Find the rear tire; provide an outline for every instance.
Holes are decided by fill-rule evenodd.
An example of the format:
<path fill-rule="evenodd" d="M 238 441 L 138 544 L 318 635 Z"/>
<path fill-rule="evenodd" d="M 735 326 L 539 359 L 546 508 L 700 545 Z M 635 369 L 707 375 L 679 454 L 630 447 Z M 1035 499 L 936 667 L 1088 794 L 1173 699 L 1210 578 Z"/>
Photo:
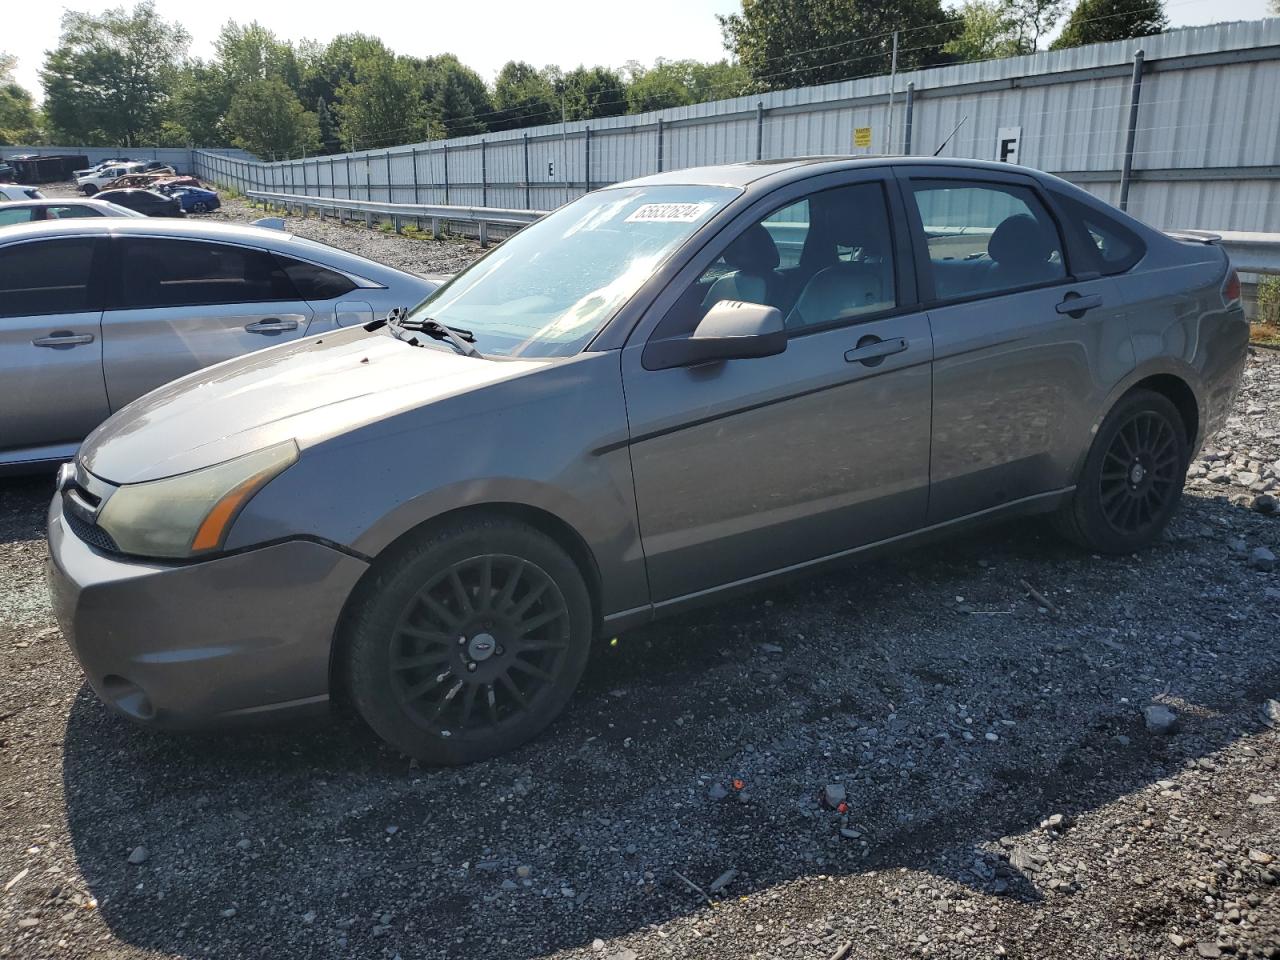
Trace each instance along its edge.
<path fill-rule="evenodd" d="M 1164 395 L 1141 388 L 1125 395 L 1105 418 L 1094 439 L 1071 500 L 1056 514 L 1055 525 L 1064 536 L 1091 551 L 1112 554 L 1132 553 L 1151 544 L 1163 531 L 1181 499 L 1189 456 L 1189 443 L 1185 426 L 1174 404 Z"/>
<path fill-rule="evenodd" d="M 87 197 L 91 197 L 98 192 L 98 188 L 93 184 L 86 184 L 83 188 L 83 194 Z"/>
<path fill-rule="evenodd" d="M 375 732 L 403 752 L 431 765 L 452 765 L 477 761 L 514 749 L 542 731 L 563 709 L 585 669 L 592 632 L 592 609 L 588 591 L 577 565 L 557 543 L 536 529 L 502 516 L 477 516 L 445 523 L 385 559 L 345 620 L 342 648 L 351 703 Z"/>
<path fill-rule="evenodd" d="M 203 213 L 208 212 L 208 205 L 203 201 L 198 201 L 192 204 L 192 212 L 197 213 Z"/>

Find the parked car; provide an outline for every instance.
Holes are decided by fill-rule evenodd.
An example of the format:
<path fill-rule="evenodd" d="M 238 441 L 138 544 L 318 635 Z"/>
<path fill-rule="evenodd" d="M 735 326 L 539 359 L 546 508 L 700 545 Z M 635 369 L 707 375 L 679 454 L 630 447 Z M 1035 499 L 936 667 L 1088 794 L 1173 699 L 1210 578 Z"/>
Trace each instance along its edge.
<path fill-rule="evenodd" d="M 99 199 L 132 209 L 151 217 L 183 217 L 182 205 L 177 198 L 155 190 L 136 188 L 104 190 L 95 195 Z"/>
<path fill-rule="evenodd" d="M 12 183 L 16 177 L 16 172 L 13 166 L 3 161 L 0 161 L 0 183 Z"/>
<path fill-rule="evenodd" d="M 144 164 L 132 162 L 130 163 L 105 167 L 84 177 L 77 178 L 77 189 L 86 195 L 91 196 L 104 189 L 113 181 L 127 174 L 140 173 Z"/>
<path fill-rule="evenodd" d="M 145 163 L 141 171 L 148 173 L 152 173 L 166 175 L 176 175 L 176 171 L 174 167 L 166 163 L 157 161 L 154 161 Z"/>
<path fill-rule="evenodd" d="M 39 221 L 97 217 L 118 217 L 141 218 L 145 215 L 134 210 L 98 199 L 49 199 L 17 201 L 0 204 L 0 227 L 5 227 Z"/>
<path fill-rule="evenodd" d="M 37 188 L 20 184 L 0 183 L 0 204 L 9 201 L 39 200 L 44 198 L 43 193 Z"/>
<path fill-rule="evenodd" d="M 1226 419 L 1245 363 L 1248 335 L 1237 278 L 1218 244 L 1178 240 L 1147 227 L 1059 178 L 1011 165 L 954 160 L 819 158 L 677 170 L 599 190 L 561 208 L 507 240 L 402 317 L 303 339 L 201 371 L 155 391 L 106 421 L 61 471 L 49 518 L 53 606 L 94 690 L 114 709 L 146 725 L 169 727 L 314 710 L 341 690 L 377 733 L 406 753 L 435 764 L 478 760 L 529 740 L 561 711 L 583 670 L 592 640 L 745 589 L 979 520 L 1049 512 L 1067 535 L 1093 552 L 1127 554 L 1154 541 L 1177 506 L 1189 458 Z"/>
<path fill-rule="evenodd" d="M 87 168 L 74 171 L 74 177 L 78 180 L 83 177 L 91 176 L 109 167 L 116 166 L 122 166 L 134 162 L 126 158 L 114 158 L 101 161 Z"/>
<path fill-rule="evenodd" d="M 187 213 L 203 213 L 218 209 L 220 205 L 220 199 L 216 191 L 200 187 L 184 186 L 165 186 L 157 188 L 167 195 L 175 198 L 180 202 L 182 210 Z"/>

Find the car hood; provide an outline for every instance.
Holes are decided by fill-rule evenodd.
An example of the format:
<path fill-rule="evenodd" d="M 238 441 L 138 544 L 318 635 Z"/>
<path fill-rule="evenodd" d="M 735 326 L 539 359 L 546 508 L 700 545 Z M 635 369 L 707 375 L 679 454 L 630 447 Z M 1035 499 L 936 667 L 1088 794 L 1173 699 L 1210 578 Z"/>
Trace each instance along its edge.
<path fill-rule="evenodd" d="M 441 345 L 414 346 L 386 334 L 357 327 L 254 353 L 210 367 L 163 386 L 121 409 L 92 433 L 81 447 L 79 458 L 89 472 L 114 484 L 144 482 L 196 470 L 293 438 L 301 449 L 380 418 L 530 372 L 549 360 L 489 360 L 464 357 Z"/>

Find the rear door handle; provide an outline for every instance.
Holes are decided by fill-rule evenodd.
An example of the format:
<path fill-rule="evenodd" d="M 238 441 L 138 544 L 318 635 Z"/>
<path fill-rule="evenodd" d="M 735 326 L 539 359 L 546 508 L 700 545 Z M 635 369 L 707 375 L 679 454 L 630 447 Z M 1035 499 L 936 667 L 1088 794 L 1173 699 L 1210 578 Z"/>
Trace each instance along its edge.
<path fill-rule="evenodd" d="M 1063 300 L 1056 305 L 1056 311 L 1060 314 L 1065 314 L 1077 318 L 1083 316 L 1086 311 L 1102 306 L 1103 301 L 1101 295 L 1090 295 L 1084 296 L 1072 293 L 1068 293 Z"/>
<path fill-rule="evenodd" d="M 298 321 L 289 319 L 283 320 L 275 318 L 270 318 L 245 325 L 245 331 L 259 333 L 270 333 L 296 330 L 299 326 Z"/>
<path fill-rule="evenodd" d="M 34 346 L 43 347 L 60 347 L 80 345 L 91 343 L 96 339 L 93 334 L 74 334 L 68 331 L 56 331 L 47 336 L 38 338 L 31 341 Z"/>
<path fill-rule="evenodd" d="M 886 357 L 903 351 L 907 349 L 908 344 L 906 338 L 892 338 L 883 340 L 870 335 L 860 339 L 857 347 L 846 352 L 843 357 L 848 362 L 860 362 L 869 366 L 874 366 L 880 362 Z"/>

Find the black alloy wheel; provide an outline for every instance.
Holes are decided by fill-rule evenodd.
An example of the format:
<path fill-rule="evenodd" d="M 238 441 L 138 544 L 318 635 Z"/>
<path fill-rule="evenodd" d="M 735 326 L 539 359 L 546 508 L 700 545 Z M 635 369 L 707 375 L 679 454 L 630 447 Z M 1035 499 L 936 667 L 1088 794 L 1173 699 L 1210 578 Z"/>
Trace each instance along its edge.
<path fill-rule="evenodd" d="M 379 557 L 354 597 L 339 629 L 338 669 L 356 709 L 375 732 L 407 754 L 434 765 L 467 763 L 506 752 L 534 737 L 563 710 L 585 668 L 594 629 L 592 601 L 581 569 L 564 548 L 546 533 L 503 514 L 476 514 L 442 522 L 411 536 Z"/>
<path fill-rule="evenodd" d="M 1099 481 L 1099 496 L 1104 516 L 1117 532 L 1127 535 L 1139 534 L 1158 521 L 1171 493 L 1182 481 L 1178 430 L 1165 417 L 1144 409 L 1128 419 L 1116 433 L 1105 455 Z"/>
<path fill-rule="evenodd" d="M 546 572 L 530 562 L 508 555 L 483 555 L 456 562 L 435 576 L 410 600 L 390 638 L 389 677 L 398 704 L 423 730 L 440 735 L 465 738 L 478 730 L 519 726 L 561 669 L 570 645 L 569 611 L 563 594 Z"/>
<path fill-rule="evenodd" d="M 1055 516 L 1056 526 L 1064 536 L 1090 550 L 1110 554 L 1130 553 L 1148 545 L 1160 535 L 1180 501 L 1190 454 L 1190 437 L 1179 410 L 1167 396 L 1147 389 L 1134 389 L 1120 399 L 1099 425 L 1072 495 Z"/>

